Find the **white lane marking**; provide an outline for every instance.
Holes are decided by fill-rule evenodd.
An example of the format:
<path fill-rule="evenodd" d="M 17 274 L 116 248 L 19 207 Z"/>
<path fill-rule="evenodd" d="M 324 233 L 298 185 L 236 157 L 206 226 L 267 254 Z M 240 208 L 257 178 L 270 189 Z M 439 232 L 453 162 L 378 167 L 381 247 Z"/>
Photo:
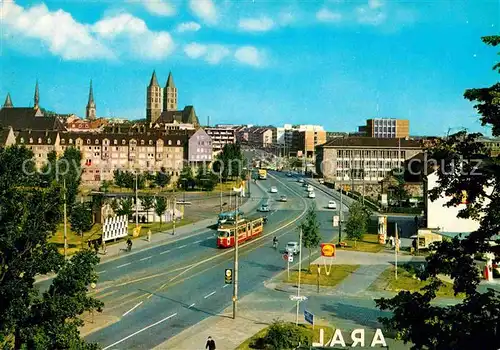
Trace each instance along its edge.
<path fill-rule="evenodd" d="M 194 302 L 193 304 L 192 304 L 187 308 L 190 308 L 196 305 L 195 304 Z"/>
<path fill-rule="evenodd" d="M 222 287 L 225 288 L 229 286 L 229 284 L 226 284 Z"/>
<path fill-rule="evenodd" d="M 209 294 L 204 297 L 205 299 L 215 294 L 216 292 L 217 291 L 213 291 L 213 292 Z"/>
<path fill-rule="evenodd" d="M 127 264 L 123 264 L 116 267 L 116 268 L 120 268 L 131 264 L 132 263 L 125 263 Z"/>
<path fill-rule="evenodd" d="M 97 272 L 97 274 L 101 274 L 107 271 L 105 270 Z"/>
<path fill-rule="evenodd" d="M 176 249 L 181 249 L 187 246 L 188 245 L 183 245 L 179 247 Z"/>
<path fill-rule="evenodd" d="M 161 323 L 177 315 L 177 313 L 175 313 L 157 322 L 146 327 L 114 343 L 102 349 L 105 350 L 106 350 L 125 341 L 126 340 L 144 331 Z"/>
<path fill-rule="evenodd" d="M 194 242 L 193 243 L 193 244 L 197 244 L 198 243 L 203 242 L 203 240 L 199 240 Z"/>
<path fill-rule="evenodd" d="M 161 254 L 159 255 L 165 254 L 171 251 L 172 250 L 167 250 L 159 253 Z"/>
<path fill-rule="evenodd" d="M 142 304 L 143 302 L 141 301 L 132 308 L 123 314 L 122 317 L 126 316 L 128 314 Z"/>
<path fill-rule="evenodd" d="M 152 256 L 148 256 L 148 257 L 143 258 L 138 261 L 142 261 L 152 258 Z"/>

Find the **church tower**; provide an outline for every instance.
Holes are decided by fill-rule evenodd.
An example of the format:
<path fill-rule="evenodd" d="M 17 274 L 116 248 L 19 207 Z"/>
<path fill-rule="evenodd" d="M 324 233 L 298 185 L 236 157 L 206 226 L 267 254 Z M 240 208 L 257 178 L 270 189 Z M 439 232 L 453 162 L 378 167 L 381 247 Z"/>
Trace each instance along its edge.
<path fill-rule="evenodd" d="M 164 90 L 163 88 L 163 111 L 177 111 L 177 91 L 173 78 L 171 71 L 169 74 Z"/>
<path fill-rule="evenodd" d="M 157 121 L 162 111 L 162 107 L 161 88 L 158 83 L 155 71 L 153 72 L 149 86 L 147 88 L 147 99 L 146 103 L 147 107 L 146 114 L 146 118 L 148 122 L 153 123 Z"/>
<path fill-rule="evenodd" d="M 95 120 L 96 118 L 96 105 L 94 101 L 93 90 L 92 84 L 92 80 L 90 80 L 90 86 L 88 102 L 86 108 L 86 119 L 91 120 Z"/>
<path fill-rule="evenodd" d="M 38 79 L 36 82 L 34 98 L 34 109 L 39 109 L 39 92 Z"/>
<path fill-rule="evenodd" d="M 3 108 L 13 108 L 13 104 L 11 98 L 10 93 L 7 93 L 7 95 L 4 103 Z"/>

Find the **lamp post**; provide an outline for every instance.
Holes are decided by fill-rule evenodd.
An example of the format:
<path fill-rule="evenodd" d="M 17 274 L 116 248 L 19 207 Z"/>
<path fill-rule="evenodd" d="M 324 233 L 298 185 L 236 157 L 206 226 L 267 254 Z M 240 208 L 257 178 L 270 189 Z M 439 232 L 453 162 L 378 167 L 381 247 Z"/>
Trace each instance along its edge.
<path fill-rule="evenodd" d="M 138 226 L 138 178 L 137 171 L 135 171 L 135 207 L 136 225 L 136 229 Z"/>
<path fill-rule="evenodd" d="M 219 173 L 220 195 L 220 213 L 222 213 L 223 209 L 223 198 L 222 181 L 222 168 L 221 166 Z"/>
<path fill-rule="evenodd" d="M 298 325 L 299 315 L 300 292 L 301 272 L 301 256 L 302 248 L 302 229 L 300 230 L 299 239 L 299 264 L 298 283 L 296 307 L 296 325 Z"/>
<path fill-rule="evenodd" d="M 67 258 L 67 202 L 66 185 L 66 181 L 67 180 L 63 179 L 63 184 L 64 204 L 64 250 L 64 257 Z"/>
<path fill-rule="evenodd" d="M 238 239 L 238 210 L 239 212 L 238 204 L 238 200 L 236 195 L 235 198 L 235 216 L 234 235 L 235 239 L 234 260 L 234 273 L 233 296 L 232 300 L 233 302 L 233 319 L 237 318 L 236 317 L 237 309 L 238 284 L 238 269 L 239 257 L 238 246 L 239 248 Z"/>

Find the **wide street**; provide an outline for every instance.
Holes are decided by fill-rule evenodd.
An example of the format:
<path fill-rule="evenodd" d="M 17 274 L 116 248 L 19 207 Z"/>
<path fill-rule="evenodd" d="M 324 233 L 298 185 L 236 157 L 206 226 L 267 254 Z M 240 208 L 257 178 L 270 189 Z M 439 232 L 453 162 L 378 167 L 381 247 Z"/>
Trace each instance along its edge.
<path fill-rule="evenodd" d="M 108 323 L 104 328 L 100 322 L 95 322 L 95 330 L 86 336 L 87 340 L 97 342 L 105 349 L 142 348 L 151 348 L 211 315 L 219 313 L 232 304 L 232 285 L 224 285 L 224 269 L 233 267 L 233 249 L 222 250 L 217 248 L 215 242 L 215 230 L 205 229 L 193 236 L 149 249 L 98 265 L 99 279 L 94 295 L 105 303 L 104 316 Z M 317 189 L 317 199 L 308 199 L 306 190 L 293 178 L 288 178 L 283 174 L 277 173 L 266 180 L 252 185 L 252 197 L 256 197 L 261 203 L 268 202 L 272 211 L 267 214 L 269 220 L 262 236 L 240 246 L 239 279 L 239 298 L 263 287 L 263 283 L 285 268 L 281 252 L 273 249 L 271 243 L 273 236 L 278 236 L 281 251 L 287 241 L 298 241 L 297 225 L 311 203 L 316 202 L 323 240 L 330 240 L 338 232 L 332 228 L 333 211 L 325 208 L 331 197 Z M 278 194 L 268 193 L 271 186 L 278 187 Z M 281 195 L 287 195 L 288 201 L 283 203 L 278 201 Z"/>

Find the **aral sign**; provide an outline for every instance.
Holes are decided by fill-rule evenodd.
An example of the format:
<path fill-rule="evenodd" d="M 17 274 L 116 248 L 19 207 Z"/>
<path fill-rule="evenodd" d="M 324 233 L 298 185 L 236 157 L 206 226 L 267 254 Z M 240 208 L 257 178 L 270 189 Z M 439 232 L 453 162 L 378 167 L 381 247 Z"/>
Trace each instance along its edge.
<path fill-rule="evenodd" d="M 376 329 L 375 333 L 369 345 L 365 341 L 365 329 L 354 329 L 350 334 L 350 341 L 352 341 L 351 347 L 367 347 L 365 346 L 374 347 L 387 347 L 386 341 L 382 332 L 380 329 Z M 346 347 L 345 339 L 349 340 L 349 338 L 344 338 L 341 329 L 336 329 L 331 341 L 325 344 L 324 339 L 324 330 L 320 328 L 320 338 L 318 343 L 313 343 L 312 346 L 315 347 L 334 347 L 339 346 Z"/>

